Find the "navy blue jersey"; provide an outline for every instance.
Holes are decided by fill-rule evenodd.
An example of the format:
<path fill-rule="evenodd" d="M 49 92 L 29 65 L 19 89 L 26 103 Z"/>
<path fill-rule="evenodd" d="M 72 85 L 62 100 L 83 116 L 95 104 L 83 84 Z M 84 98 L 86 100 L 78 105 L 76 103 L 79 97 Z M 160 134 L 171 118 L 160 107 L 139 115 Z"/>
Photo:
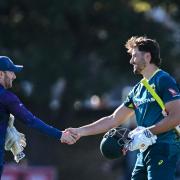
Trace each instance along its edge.
<path fill-rule="evenodd" d="M 62 133 L 61 131 L 53 127 L 46 124 L 38 118 L 34 116 L 31 112 L 26 109 L 26 108 L 16 95 L 9 91 L 3 88 L 4 87 L 0 85 L 0 167 L 3 163 L 4 148 L 6 131 L 7 128 L 10 114 L 12 114 L 19 120 L 28 126 L 36 129 L 45 134 L 60 140 Z"/>
<path fill-rule="evenodd" d="M 125 106 L 134 109 L 138 126 L 142 126 L 147 127 L 151 126 L 157 123 L 163 119 L 162 110 L 156 101 L 148 91 L 143 85 L 140 81 L 138 84 L 136 84 L 128 96 L 124 103 Z M 158 69 L 149 80 L 149 83 L 156 93 L 160 96 L 164 103 L 165 103 L 179 99 L 180 99 L 180 94 L 176 81 L 165 71 Z M 175 132 L 172 130 L 165 133 L 158 135 L 158 139 L 157 142 L 164 142 L 174 144 L 172 143 L 177 143 L 176 140 L 176 136 Z"/>

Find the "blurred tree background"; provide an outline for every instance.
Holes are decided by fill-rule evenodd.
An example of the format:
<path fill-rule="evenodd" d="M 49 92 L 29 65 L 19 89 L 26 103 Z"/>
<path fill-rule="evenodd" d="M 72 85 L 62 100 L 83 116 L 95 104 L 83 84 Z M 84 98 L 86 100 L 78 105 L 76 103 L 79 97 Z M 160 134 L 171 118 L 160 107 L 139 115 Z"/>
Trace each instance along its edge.
<path fill-rule="evenodd" d="M 38 0 L 0 0 L 0 49 L 1 55 L 6 55 L 13 59 L 15 63 L 24 65 L 24 71 L 18 76 L 13 90 L 22 98 L 28 108 L 45 121 L 62 129 L 69 126 L 76 126 L 84 124 L 114 110 L 114 106 L 107 105 L 115 99 L 121 103 L 121 91 L 124 86 L 133 85 L 139 80 L 133 75 L 131 67 L 128 62 L 130 58 L 126 52 L 124 45 L 128 38 L 132 36 L 145 35 L 158 41 L 161 48 L 161 54 L 163 61 L 162 68 L 169 71 L 180 83 L 180 65 L 179 61 L 180 55 L 180 26 L 179 22 L 180 18 L 180 2 L 175 0 L 158 0 L 154 1 L 140 0 L 115 0 L 111 1 L 105 0 Z M 92 157 L 97 159 L 98 143 L 97 138 L 82 140 L 79 144 L 72 147 L 67 147 L 48 140 L 48 143 L 52 143 L 58 149 L 52 148 L 53 153 L 52 158 L 45 161 L 44 156 L 40 154 L 44 152 L 48 145 L 44 145 L 44 137 L 33 131 L 34 136 L 29 132 L 28 139 L 33 146 L 29 147 L 29 160 L 31 164 L 52 164 L 58 166 L 67 162 L 64 168 L 60 169 L 60 177 L 67 180 L 74 179 L 88 179 L 87 174 L 92 172 L 85 173 L 86 169 L 81 167 L 84 172 L 82 176 L 75 174 L 72 179 L 68 173 L 74 168 L 70 162 L 75 157 L 76 151 L 82 154 L 81 150 L 91 152 L 95 151 Z M 97 112 L 92 115 L 92 111 L 88 109 L 88 100 L 95 97 L 95 102 L 104 98 L 109 98 L 105 105 Z M 90 144 L 90 141 L 94 145 L 90 148 L 84 148 L 85 144 Z M 89 179 L 99 179 L 104 176 L 90 177 Z M 99 163 L 106 160 L 99 157 Z M 57 161 L 58 150 L 61 155 Z M 33 149 L 34 144 L 39 148 Z M 79 165 L 83 166 L 83 160 Z M 87 161 L 85 154 L 84 161 Z M 40 155 L 34 155 L 38 152 Z M 39 141 L 43 144 L 40 146 Z M 49 149 L 48 153 L 52 153 Z"/>

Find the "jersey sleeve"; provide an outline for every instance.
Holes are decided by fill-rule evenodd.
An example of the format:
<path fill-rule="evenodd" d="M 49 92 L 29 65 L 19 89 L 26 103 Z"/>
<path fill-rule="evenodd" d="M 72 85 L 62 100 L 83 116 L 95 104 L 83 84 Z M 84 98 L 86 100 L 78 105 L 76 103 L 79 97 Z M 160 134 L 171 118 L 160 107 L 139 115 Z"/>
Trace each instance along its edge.
<path fill-rule="evenodd" d="M 36 129 L 42 133 L 53 137 L 57 139 L 60 139 L 62 134 L 63 133 L 59 130 L 49 125 L 48 125 L 38 118 L 31 113 L 23 104 L 19 99 L 17 96 L 12 93 L 8 91 L 7 92 L 3 94 L 3 102 L 5 106 L 9 113 L 13 114 L 15 117 L 16 118 L 28 126 L 32 128 Z"/>
<path fill-rule="evenodd" d="M 133 94 L 133 90 L 131 90 L 128 95 L 124 102 L 123 103 L 125 106 L 131 109 L 134 109 L 133 101 L 132 100 Z"/>
<path fill-rule="evenodd" d="M 159 86 L 160 96 L 162 99 L 164 103 L 168 103 L 167 102 L 175 100 L 180 99 L 180 91 L 176 82 L 171 76 L 162 76 L 159 81 L 158 88 Z"/>

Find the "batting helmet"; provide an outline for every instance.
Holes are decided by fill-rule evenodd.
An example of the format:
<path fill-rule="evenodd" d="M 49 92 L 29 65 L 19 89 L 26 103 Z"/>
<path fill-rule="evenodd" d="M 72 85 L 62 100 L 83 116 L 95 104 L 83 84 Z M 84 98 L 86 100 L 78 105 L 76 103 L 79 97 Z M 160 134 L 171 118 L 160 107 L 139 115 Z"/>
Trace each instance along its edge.
<path fill-rule="evenodd" d="M 121 157 L 124 153 L 125 150 L 126 152 L 126 145 L 130 142 L 130 138 L 128 138 L 128 135 L 130 131 L 126 128 L 118 127 L 110 130 L 104 135 L 102 140 L 100 144 L 100 148 L 101 154 L 105 157 L 109 159 L 115 159 Z"/>

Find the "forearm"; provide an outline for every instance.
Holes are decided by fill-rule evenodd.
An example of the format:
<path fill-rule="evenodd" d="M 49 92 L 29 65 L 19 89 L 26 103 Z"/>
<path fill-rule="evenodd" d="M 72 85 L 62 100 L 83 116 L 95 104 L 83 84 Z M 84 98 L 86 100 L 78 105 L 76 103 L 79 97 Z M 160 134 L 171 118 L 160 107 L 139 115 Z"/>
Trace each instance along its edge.
<path fill-rule="evenodd" d="M 28 124 L 29 126 L 41 132 L 42 133 L 55 138 L 58 139 L 60 139 L 62 135 L 62 131 L 58 130 L 58 129 L 51 126 L 45 123 L 39 119 L 35 117 L 34 118 L 34 119 L 32 123 Z"/>
<path fill-rule="evenodd" d="M 178 125 L 180 124 L 180 118 L 179 118 L 180 116 L 178 116 L 174 114 L 171 115 L 170 113 L 168 116 L 163 119 L 158 123 L 151 127 L 150 130 L 153 134 L 157 135 L 158 134 L 164 133 L 173 129 Z"/>
<path fill-rule="evenodd" d="M 159 134 L 169 131 L 173 129 L 180 124 L 180 109 L 179 111 L 180 104 L 180 100 L 178 99 L 179 100 L 171 101 L 165 104 L 166 112 L 167 110 L 168 114 L 166 117 L 156 124 L 155 125 L 154 127 L 150 128 L 151 132 L 154 134 Z"/>
<path fill-rule="evenodd" d="M 88 125 L 83 126 L 79 128 L 78 129 L 81 137 L 82 136 L 94 135 L 106 132 L 110 129 L 116 127 L 120 125 L 126 120 L 133 115 L 133 111 L 130 109 L 126 107 L 123 106 L 125 105 L 122 105 L 118 108 L 117 108 L 113 114 L 109 116 L 104 117 L 95 122 Z"/>
<path fill-rule="evenodd" d="M 115 123 L 112 115 L 110 116 L 104 117 L 93 123 L 83 126 L 78 128 L 81 136 L 85 136 L 94 135 L 106 132 L 107 131 L 115 126 Z"/>

